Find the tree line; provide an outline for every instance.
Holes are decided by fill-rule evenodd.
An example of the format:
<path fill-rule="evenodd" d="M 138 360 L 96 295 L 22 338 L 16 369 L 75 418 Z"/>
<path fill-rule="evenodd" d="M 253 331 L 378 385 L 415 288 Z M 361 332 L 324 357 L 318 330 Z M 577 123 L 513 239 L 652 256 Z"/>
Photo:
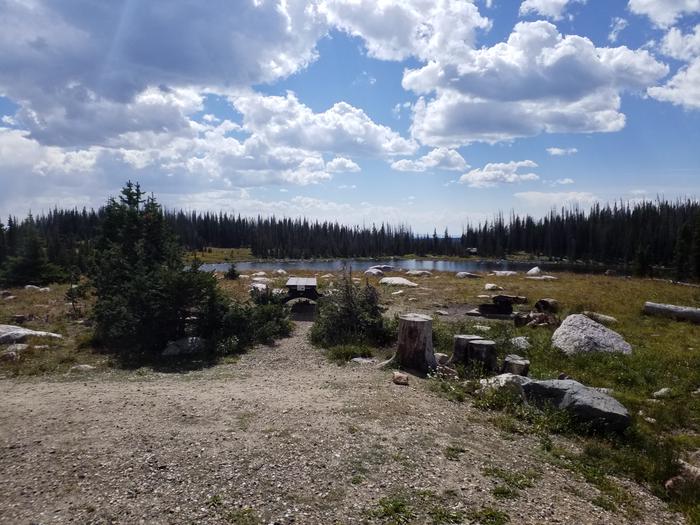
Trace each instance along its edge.
<path fill-rule="evenodd" d="M 693 200 L 658 200 L 630 203 L 596 204 L 589 211 L 573 207 L 554 210 L 542 217 L 496 214 L 492 220 L 465 227 L 458 237 L 446 231 L 424 235 L 413 232 L 409 226 L 384 224 L 368 226 L 352 226 L 330 221 L 313 221 L 305 218 L 247 217 L 230 213 L 163 210 L 164 220 L 184 248 L 200 251 L 207 246 L 226 248 L 249 247 L 256 258 L 330 258 L 398 256 L 413 254 L 419 256 L 470 256 L 476 251 L 480 257 L 506 257 L 518 253 L 527 253 L 544 259 L 595 262 L 625 266 L 641 275 L 648 275 L 658 267 L 671 268 L 677 278 L 700 278 L 700 202 Z M 105 207 L 97 210 L 55 209 L 40 215 L 23 218 L 9 217 L 6 225 L 0 223 L 0 262 L 7 283 L 9 274 L 17 269 L 24 279 L 31 269 L 22 270 L 20 262 L 32 257 L 41 264 L 51 264 L 46 273 L 74 269 L 83 272 L 87 270 L 106 211 Z"/>

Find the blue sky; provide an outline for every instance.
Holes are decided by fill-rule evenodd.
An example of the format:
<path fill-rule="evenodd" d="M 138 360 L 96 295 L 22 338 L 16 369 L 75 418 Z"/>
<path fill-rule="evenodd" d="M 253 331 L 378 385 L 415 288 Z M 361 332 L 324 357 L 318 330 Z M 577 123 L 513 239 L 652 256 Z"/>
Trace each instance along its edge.
<path fill-rule="evenodd" d="M 204 3 L 126 0 L 96 3 L 85 0 L 0 1 L 0 39 L 0 216 L 23 215 L 57 206 L 99 206 L 128 179 L 137 180 L 170 208 L 222 210 L 251 215 L 300 216 L 355 224 L 404 223 L 423 233 L 447 227 L 456 235 L 467 222 L 479 222 L 512 210 L 540 215 L 553 207 L 661 197 L 697 197 L 700 192 L 700 17 L 700 0 L 438 0 L 213 1 Z"/>

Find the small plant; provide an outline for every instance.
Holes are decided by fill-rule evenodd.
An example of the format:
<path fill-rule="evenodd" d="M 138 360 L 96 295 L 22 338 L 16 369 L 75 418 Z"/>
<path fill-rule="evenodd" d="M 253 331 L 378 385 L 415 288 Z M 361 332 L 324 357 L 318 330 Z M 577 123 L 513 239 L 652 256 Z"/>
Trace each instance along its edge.
<path fill-rule="evenodd" d="M 463 511 L 447 509 L 441 506 L 435 506 L 430 510 L 429 515 L 432 521 L 432 525 L 436 525 L 459 524 L 463 523 L 465 515 Z"/>
<path fill-rule="evenodd" d="M 460 455 L 466 452 L 466 451 L 463 447 L 450 445 L 446 447 L 444 451 L 444 455 L 448 460 L 453 461 L 459 461 Z"/>
<path fill-rule="evenodd" d="M 495 487 L 491 491 L 494 496 L 499 499 L 513 499 L 517 498 L 520 494 L 518 490 L 504 484 L 500 484 Z"/>
<path fill-rule="evenodd" d="M 415 516 L 406 499 L 400 496 L 386 497 L 379 500 L 377 508 L 369 512 L 370 517 L 381 519 L 387 525 L 402 525 L 411 523 Z"/>
<path fill-rule="evenodd" d="M 261 525 L 263 522 L 253 510 L 249 508 L 245 508 L 227 512 L 224 517 L 227 522 L 234 525 Z"/>
<path fill-rule="evenodd" d="M 480 510 L 471 512 L 468 516 L 471 519 L 482 525 L 504 525 L 510 522 L 510 519 L 507 513 L 489 507 L 485 507 Z"/>
<path fill-rule="evenodd" d="M 354 358 L 371 358 L 373 355 L 372 349 L 368 346 L 356 345 L 341 345 L 329 348 L 325 353 L 329 360 L 338 364 L 344 364 Z"/>

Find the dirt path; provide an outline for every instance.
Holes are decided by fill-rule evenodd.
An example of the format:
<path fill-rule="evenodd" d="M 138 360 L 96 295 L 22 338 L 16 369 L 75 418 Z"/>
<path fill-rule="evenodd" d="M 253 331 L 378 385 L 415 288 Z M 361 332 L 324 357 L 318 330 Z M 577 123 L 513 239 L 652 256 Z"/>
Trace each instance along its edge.
<path fill-rule="evenodd" d="M 139 374 L 106 374 L 65 381 L 0 381 L 0 523 L 287 523 L 316 524 L 391 523 L 381 516 L 382 498 L 406 502 L 404 514 L 414 516 L 404 523 L 451 523 L 449 515 L 470 524 L 469 513 L 488 507 L 507 513 L 513 523 L 683 523 L 677 515 L 668 513 L 662 503 L 638 487 L 631 487 L 641 513 L 631 520 L 624 514 L 606 511 L 591 503 L 598 491 L 567 471 L 550 466 L 537 455 L 537 442 L 530 437 L 505 435 L 486 420 L 488 416 L 466 404 L 454 404 L 428 391 L 424 381 L 412 378 L 409 388 L 392 385 L 389 373 L 358 365 L 339 367 L 329 363 L 305 341 L 309 326 L 300 322 L 293 335 L 274 348 L 258 347 L 235 363 L 185 375 Z M 488 466 L 538 471 L 539 477 L 515 499 L 497 499 L 490 493 L 497 481 L 481 472 Z"/>

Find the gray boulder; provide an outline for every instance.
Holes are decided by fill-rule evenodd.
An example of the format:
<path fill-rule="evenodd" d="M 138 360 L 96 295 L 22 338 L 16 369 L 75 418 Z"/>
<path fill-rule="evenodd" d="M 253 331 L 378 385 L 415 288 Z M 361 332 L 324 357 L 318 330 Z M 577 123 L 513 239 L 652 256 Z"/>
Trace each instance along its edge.
<path fill-rule="evenodd" d="M 85 364 L 78 364 L 78 365 L 71 366 L 70 371 L 83 372 L 87 372 L 92 371 L 96 369 L 96 367 L 91 365 Z"/>
<path fill-rule="evenodd" d="M 585 386 L 573 380 L 548 380 L 544 381 L 530 381 L 523 384 L 523 389 L 528 402 L 541 406 L 549 405 L 555 408 L 568 411 L 576 421 L 589 424 L 593 430 L 607 430 L 619 432 L 623 431 L 631 424 L 630 415 L 626 408 L 614 398 L 594 388 Z"/>
<path fill-rule="evenodd" d="M 515 374 L 509 373 L 505 373 L 496 376 L 480 380 L 480 388 L 476 392 L 477 395 L 482 395 L 491 391 L 498 391 L 504 389 L 510 392 L 524 401 L 526 400 L 526 395 L 524 390 L 524 386 L 532 381 L 529 378 Z"/>
<path fill-rule="evenodd" d="M 167 357 L 196 354 L 200 352 L 204 349 L 205 343 L 204 339 L 197 337 L 186 337 L 175 341 L 169 342 L 162 354 L 162 356 Z"/>
<path fill-rule="evenodd" d="M 469 278 L 479 278 L 483 277 L 481 275 L 469 272 L 457 272 L 455 276 L 460 279 Z"/>
<path fill-rule="evenodd" d="M 584 315 L 576 314 L 567 317 L 561 325 L 554 333 L 552 337 L 552 345 L 569 356 L 579 353 L 598 352 L 607 352 L 628 354 L 632 352 L 631 345 L 625 341 L 621 335 Z"/>
<path fill-rule="evenodd" d="M 45 337 L 62 339 L 61 335 L 53 333 L 41 331 L 37 331 L 13 325 L 0 325 L 0 344 L 10 344 L 23 342 L 30 337 Z"/>
<path fill-rule="evenodd" d="M 6 349 L 7 352 L 12 352 L 19 353 L 29 348 L 29 344 L 20 343 L 16 343 L 8 346 Z"/>
<path fill-rule="evenodd" d="M 532 346 L 527 337 L 523 336 L 518 336 L 520 337 L 515 337 L 510 339 L 511 345 L 517 350 L 522 351 L 529 350 Z"/>
<path fill-rule="evenodd" d="M 408 276 L 423 277 L 427 277 L 432 276 L 432 273 L 428 271 L 424 270 L 411 270 L 406 272 L 407 277 Z"/>

